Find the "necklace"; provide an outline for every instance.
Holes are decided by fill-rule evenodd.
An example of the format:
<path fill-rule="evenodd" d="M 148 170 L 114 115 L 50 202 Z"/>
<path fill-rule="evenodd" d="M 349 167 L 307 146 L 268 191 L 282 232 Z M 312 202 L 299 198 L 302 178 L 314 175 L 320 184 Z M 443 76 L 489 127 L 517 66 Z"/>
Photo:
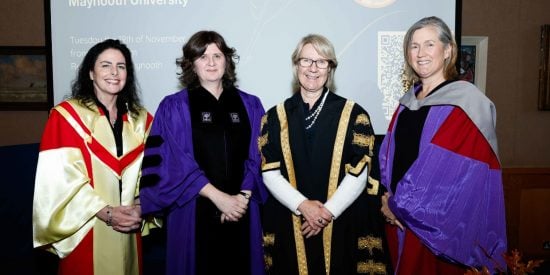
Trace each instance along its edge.
<path fill-rule="evenodd" d="M 109 123 L 110 121 L 111 126 L 114 126 L 116 122 L 117 119 L 115 118 L 109 118 Z"/>
<path fill-rule="evenodd" d="M 329 91 L 327 91 L 323 97 L 323 98 L 320 104 L 315 110 L 312 114 L 305 118 L 305 121 L 311 120 L 310 124 L 304 128 L 307 130 L 309 130 L 315 123 L 323 107 Z"/>

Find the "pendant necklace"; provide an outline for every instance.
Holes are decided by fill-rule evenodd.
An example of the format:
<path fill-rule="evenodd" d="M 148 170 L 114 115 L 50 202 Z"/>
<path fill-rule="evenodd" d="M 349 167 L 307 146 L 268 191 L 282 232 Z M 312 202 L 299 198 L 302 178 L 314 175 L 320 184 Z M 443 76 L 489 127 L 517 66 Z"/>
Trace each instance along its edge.
<path fill-rule="evenodd" d="M 315 123 L 323 107 L 329 91 L 327 91 L 323 97 L 323 98 L 320 104 L 315 110 L 312 114 L 305 118 L 305 120 L 306 122 L 310 120 L 311 120 L 310 124 L 304 128 L 307 130 L 309 130 Z"/>

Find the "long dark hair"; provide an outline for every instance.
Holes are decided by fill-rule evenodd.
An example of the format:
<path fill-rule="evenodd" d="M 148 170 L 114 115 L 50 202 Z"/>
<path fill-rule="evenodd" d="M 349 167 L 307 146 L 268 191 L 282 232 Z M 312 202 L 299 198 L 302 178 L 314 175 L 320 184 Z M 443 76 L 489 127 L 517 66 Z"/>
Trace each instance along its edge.
<path fill-rule="evenodd" d="M 236 87 L 237 78 L 235 68 L 235 61 L 239 61 L 239 57 L 236 53 L 235 49 L 227 45 L 223 37 L 218 33 L 214 31 L 199 31 L 190 37 L 188 41 L 182 48 L 183 55 L 176 60 L 176 64 L 181 70 L 178 77 L 180 83 L 183 87 L 194 88 L 199 87 L 200 83 L 198 77 L 193 69 L 193 62 L 201 56 L 202 56 L 210 44 L 215 44 L 225 56 L 226 66 L 224 74 L 222 78 L 222 85 L 224 89 L 234 86 Z"/>
<path fill-rule="evenodd" d="M 72 97 L 78 100 L 85 106 L 90 107 L 96 103 L 97 97 L 94 92 L 93 82 L 90 78 L 90 71 L 94 70 L 95 63 L 99 55 L 108 49 L 114 49 L 120 51 L 123 55 L 125 59 L 126 65 L 127 76 L 125 85 L 122 90 L 118 93 L 116 106 L 122 106 L 126 105 L 130 115 L 137 115 L 142 106 L 140 102 L 137 82 L 135 76 L 134 64 L 131 57 L 131 53 L 127 46 L 118 40 L 108 39 L 95 45 L 88 51 L 79 67 L 76 79 L 72 83 L 72 90 L 71 88 Z"/>

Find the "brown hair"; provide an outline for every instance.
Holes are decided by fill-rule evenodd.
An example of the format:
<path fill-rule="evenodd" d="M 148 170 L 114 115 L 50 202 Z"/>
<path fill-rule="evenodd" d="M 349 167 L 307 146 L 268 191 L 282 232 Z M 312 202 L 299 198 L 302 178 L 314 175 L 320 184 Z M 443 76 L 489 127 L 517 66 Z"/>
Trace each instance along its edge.
<path fill-rule="evenodd" d="M 181 71 L 178 78 L 182 86 L 185 87 L 195 88 L 201 86 L 198 77 L 193 69 L 193 62 L 201 56 L 202 56 L 210 44 L 215 44 L 225 56 L 226 66 L 224 74 L 222 78 L 222 84 L 224 89 L 229 87 L 236 86 L 237 79 L 235 69 L 236 60 L 238 62 L 239 58 L 235 49 L 228 46 L 222 36 L 218 33 L 214 31 L 199 31 L 190 37 L 182 49 L 183 55 L 176 60 L 176 64 L 180 67 Z"/>
<path fill-rule="evenodd" d="M 455 79 L 458 75 L 456 67 L 457 53 L 457 45 L 448 26 L 446 25 L 444 21 L 437 17 L 433 16 L 423 18 L 411 26 L 408 30 L 404 38 L 403 45 L 403 49 L 405 62 L 404 71 L 404 80 L 407 86 L 415 83 L 419 81 L 419 77 L 418 76 L 409 63 L 410 58 L 408 49 L 415 31 L 427 27 L 433 27 L 437 30 L 439 41 L 443 43 L 445 47 L 451 47 L 451 56 L 444 61 L 444 76 L 446 80 Z"/>

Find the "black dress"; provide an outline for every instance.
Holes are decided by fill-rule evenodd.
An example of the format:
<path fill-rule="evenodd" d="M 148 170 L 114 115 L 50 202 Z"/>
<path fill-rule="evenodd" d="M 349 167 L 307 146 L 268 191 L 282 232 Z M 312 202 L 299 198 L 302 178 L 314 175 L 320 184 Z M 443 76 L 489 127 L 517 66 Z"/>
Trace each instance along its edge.
<path fill-rule="evenodd" d="M 218 99 L 205 89 L 201 87 L 189 90 L 189 96 L 194 156 L 196 161 L 211 183 L 218 189 L 229 194 L 238 194 L 244 177 L 244 162 L 248 157 L 251 134 L 249 119 L 244 104 L 236 89 L 232 88 L 224 90 Z M 221 223 L 221 213 L 210 199 L 201 196 L 197 199 L 196 232 L 196 267 L 197 274 L 250 274 L 249 218 L 247 214 L 237 222 L 227 222 Z"/>

